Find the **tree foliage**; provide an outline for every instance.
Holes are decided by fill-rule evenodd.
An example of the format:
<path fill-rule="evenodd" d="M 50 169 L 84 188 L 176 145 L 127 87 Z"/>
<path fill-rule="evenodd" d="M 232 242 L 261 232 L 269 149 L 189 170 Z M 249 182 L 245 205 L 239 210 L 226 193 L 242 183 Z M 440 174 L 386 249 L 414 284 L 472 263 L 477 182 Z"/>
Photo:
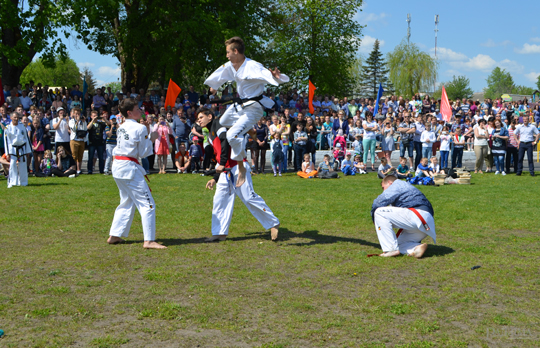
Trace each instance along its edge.
<path fill-rule="evenodd" d="M 59 29 L 62 25 L 61 19 L 62 11 L 58 3 L 51 0 L 1 0 L 0 5 L 0 56 L 2 77 L 3 83 L 12 86 L 17 85 L 23 71 L 33 60 L 36 54 L 41 54 L 41 61 L 45 66 L 53 67 L 57 55 L 66 56 L 66 47 L 58 37 Z"/>
<path fill-rule="evenodd" d="M 534 88 L 520 85 L 515 85 L 512 91 L 513 94 L 526 95 L 533 95 L 531 94 L 535 91 Z"/>
<path fill-rule="evenodd" d="M 393 93 L 393 86 L 388 77 L 389 70 L 386 65 L 383 55 L 379 50 L 380 44 L 378 40 L 375 40 L 374 46 L 369 56 L 365 61 L 362 67 L 361 84 L 361 95 L 376 99 L 380 83 L 383 87 L 386 92 Z"/>
<path fill-rule="evenodd" d="M 88 93 L 93 94 L 95 93 L 95 89 L 99 86 L 97 86 L 97 81 L 95 80 L 93 72 L 87 67 L 85 66 L 81 72 L 79 78 L 80 91 L 83 91 L 84 81 L 86 78 L 86 82 L 88 86 Z"/>
<path fill-rule="evenodd" d="M 536 85 L 538 90 L 540 90 L 540 74 L 537 78 L 537 80 Z"/>
<path fill-rule="evenodd" d="M 416 93 L 428 91 L 434 84 L 437 78 L 438 62 L 427 53 L 420 50 L 416 44 L 412 43 L 408 44 L 404 39 L 394 50 L 387 55 L 387 62 L 390 72 L 390 79 L 395 89 L 396 94 L 406 97 L 411 97 Z"/>
<path fill-rule="evenodd" d="M 447 82 L 443 82 L 441 85 L 433 95 L 433 97 L 437 99 L 441 97 L 442 93 L 442 86 L 444 86 L 449 100 L 460 100 L 464 98 L 469 99 L 473 96 L 473 91 L 470 87 L 470 81 L 467 77 L 459 75 L 461 76 L 453 76 L 452 80 Z"/>
<path fill-rule="evenodd" d="M 23 71 L 20 78 L 20 83 L 25 84 L 31 81 L 45 85 L 60 87 L 69 87 L 80 82 L 80 72 L 78 67 L 74 60 L 68 57 L 67 58 L 57 55 L 53 63 L 53 67 L 44 63 L 44 59 L 40 58 L 30 63 Z"/>
<path fill-rule="evenodd" d="M 501 67 L 495 67 L 487 79 L 487 87 L 484 94 L 486 98 L 494 99 L 499 98 L 504 94 L 511 93 L 515 86 L 511 74 L 504 69 L 499 68 Z"/>
<path fill-rule="evenodd" d="M 362 3 L 362 0 L 338 0 L 334 1 L 318 0 L 301 0 L 297 1 L 279 0 L 275 4 L 273 16 L 276 24 L 271 30 L 271 39 L 268 46 L 272 51 L 268 62 L 270 66 L 277 66 L 291 77 L 292 85 L 302 88 L 307 86 L 308 78 L 317 86 L 317 94 L 331 93 L 342 96 L 351 93 L 354 82 L 351 70 L 357 58 L 356 54 L 360 44 L 360 38 L 362 26 L 353 19 Z"/>
<path fill-rule="evenodd" d="M 75 24 L 78 39 L 83 41 L 89 48 L 103 54 L 112 54 L 119 60 L 122 71 L 122 84 L 128 87 L 147 88 L 151 81 L 158 81 L 162 86 L 171 78 L 181 85 L 185 86 L 192 83 L 199 87 L 203 80 L 201 76 L 207 75 L 226 60 L 225 55 L 224 40 L 237 34 L 245 39 L 247 49 L 246 53 L 256 57 L 260 47 L 258 38 L 265 38 L 261 30 L 268 12 L 265 6 L 267 0 L 256 1 L 242 0 L 221 1 L 217 0 L 180 0 L 172 2 L 168 0 L 61 0 L 70 10 L 68 14 L 73 22 L 77 17 L 86 19 Z"/>

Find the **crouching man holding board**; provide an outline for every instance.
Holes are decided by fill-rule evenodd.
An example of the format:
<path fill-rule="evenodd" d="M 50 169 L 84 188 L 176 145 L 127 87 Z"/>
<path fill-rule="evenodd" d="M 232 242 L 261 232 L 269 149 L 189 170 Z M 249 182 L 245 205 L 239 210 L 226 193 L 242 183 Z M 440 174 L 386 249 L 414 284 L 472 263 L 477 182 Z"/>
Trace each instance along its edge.
<path fill-rule="evenodd" d="M 375 199 L 372 206 L 371 214 L 383 252 L 378 256 L 389 257 L 397 256 L 404 254 L 418 258 L 422 257 L 427 248 L 427 244 L 420 242 L 429 235 L 436 244 L 436 237 L 433 207 L 423 193 L 413 186 L 392 176 L 386 176 L 380 184 L 384 192 Z M 399 229 L 396 235 L 393 228 Z"/>

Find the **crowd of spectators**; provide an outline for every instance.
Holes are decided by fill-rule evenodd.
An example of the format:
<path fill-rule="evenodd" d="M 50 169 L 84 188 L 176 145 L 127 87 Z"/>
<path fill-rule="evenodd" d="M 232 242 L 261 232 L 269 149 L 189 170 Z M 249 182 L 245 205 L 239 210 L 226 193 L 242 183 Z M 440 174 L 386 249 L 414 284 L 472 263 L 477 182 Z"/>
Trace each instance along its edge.
<path fill-rule="evenodd" d="M 250 151 L 253 175 L 266 173 L 267 151 L 271 151 L 271 168 L 276 176 L 288 171 L 300 172 L 302 177 L 313 177 L 321 168 L 349 173 L 375 171 L 384 176 L 389 173 L 414 173 L 425 159 L 431 160 L 438 154 L 438 165 L 442 170 L 463 167 L 463 151 L 474 151 L 476 158 L 474 172 L 492 171 L 504 175 L 512 170 L 520 176 L 523 169 L 523 157 L 528 154 L 529 170 L 534 175 L 532 152 L 538 140 L 540 113 L 538 104 L 530 105 L 527 100 L 512 102 L 486 99 L 482 102 L 464 99 L 451 102 L 452 114 L 450 121 L 444 121 L 440 109 L 441 101 L 430 97 L 417 95 L 410 99 L 394 96 L 383 97 L 380 101 L 378 113 L 374 114 L 376 101 L 370 98 L 337 98 L 333 96 L 315 96 L 313 101 L 314 113 L 309 112 L 307 93 L 294 90 L 284 93 L 265 92 L 275 103 L 274 109 L 266 109 L 264 116 L 254 128 L 256 135 L 248 139 L 247 146 Z M 124 120 L 118 112 L 118 105 L 124 98 L 134 98 L 144 112 L 151 125 L 154 154 L 141 160 L 146 172 L 166 173 L 169 155 L 174 169 L 178 173 L 200 173 L 212 169 L 215 163 L 212 147 L 208 141 L 208 130 L 196 123 L 196 109 L 201 106 L 209 108 L 218 117 L 228 106 L 212 102 L 218 99 L 228 99 L 236 96 L 235 90 L 229 86 L 219 95 L 207 92 L 197 93 L 192 85 L 188 92 L 178 96 L 174 106 L 165 106 L 165 90 L 125 89 L 113 92 L 110 87 L 97 88 L 94 94 L 80 92 L 80 85 L 52 90 L 47 86 L 31 83 L 24 86 L 3 86 L 5 102 L 0 108 L 0 132 L 9 124 L 12 111 L 20 114 L 32 144 L 33 155 L 28 158 L 29 171 L 39 177 L 54 174 L 74 177 L 82 173 L 92 174 L 96 172 L 109 175 L 112 161 L 112 152 L 116 144 L 116 131 Z M 318 158 L 321 165 L 317 166 L 317 150 L 328 150 L 332 156 Z M 399 151 L 400 167 L 391 165 L 393 151 Z M 87 149 L 87 166 L 83 169 L 83 158 Z M 0 154 L 4 154 L 3 136 L 0 142 Z"/>

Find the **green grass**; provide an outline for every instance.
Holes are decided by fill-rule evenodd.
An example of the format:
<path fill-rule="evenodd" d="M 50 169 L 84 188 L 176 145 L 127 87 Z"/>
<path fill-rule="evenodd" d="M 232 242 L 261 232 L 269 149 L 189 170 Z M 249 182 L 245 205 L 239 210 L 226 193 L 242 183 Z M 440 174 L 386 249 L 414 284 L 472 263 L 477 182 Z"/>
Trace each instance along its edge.
<path fill-rule="evenodd" d="M 105 242 L 119 197 L 113 178 L 98 175 L 75 178 L 30 178 L 30 187 L 7 189 L 5 181 L 0 181 L 0 328 L 7 334 L 0 342 L 0 347 L 271 347 L 534 347 L 540 346 L 538 215 L 538 178 L 473 174 L 472 185 L 453 185 L 420 188 L 434 205 L 438 244 L 429 246 L 425 259 L 399 258 L 366 258 L 367 254 L 381 252 L 369 213 L 373 199 L 381 192 L 380 182 L 373 174 L 332 180 L 304 180 L 289 174 L 280 179 L 269 175 L 254 177 L 255 190 L 263 197 L 281 221 L 280 241 L 274 243 L 238 199 L 228 241 L 217 244 L 205 244 L 201 241 L 210 234 L 213 191 L 204 190 L 207 177 L 170 174 L 150 177 L 157 208 L 157 238 L 170 248 L 162 251 L 143 250 L 140 217 L 136 215 L 127 245 L 108 246 Z M 488 332 L 502 329 L 532 333 L 525 339 L 488 336 Z"/>

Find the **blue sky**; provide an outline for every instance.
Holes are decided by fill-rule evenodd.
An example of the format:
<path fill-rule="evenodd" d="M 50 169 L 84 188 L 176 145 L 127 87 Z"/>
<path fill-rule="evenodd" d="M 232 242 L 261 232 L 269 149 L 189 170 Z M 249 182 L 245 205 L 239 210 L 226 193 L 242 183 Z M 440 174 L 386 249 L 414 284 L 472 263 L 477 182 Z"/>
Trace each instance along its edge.
<path fill-rule="evenodd" d="M 535 87 L 536 78 L 540 73 L 540 5 L 536 0 L 507 2 L 478 0 L 466 1 L 377 1 L 367 0 L 354 19 L 366 26 L 363 31 L 363 41 L 359 52 L 366 57 L 372 49 L 375 38 L 380 40 L 382 53 L 390 52 L 406 37 L 407 29 L 406 16 L 411 13 L 411 41 L 430 54 L 434 54 L 434 15 L 439 14 L 439 24 L 437 56 L 440 62 L 439 81 L 450 81 L 453 75 L 464 75 L 469 77 L 473 91 L 481 91 L 486 85 L 486 79 L 491 71 L 497 66 L 505 69 L 511 73 L 516 84 Z M 66 40 L 70 54 L 80 67 L 87 66 L 92 70 L 99 84 L 116 81 L 120 78 L 120 70 L 117 59 L 111 56 L 104 56 L 86 49 L 82 43 L 77 44 Z"/>

